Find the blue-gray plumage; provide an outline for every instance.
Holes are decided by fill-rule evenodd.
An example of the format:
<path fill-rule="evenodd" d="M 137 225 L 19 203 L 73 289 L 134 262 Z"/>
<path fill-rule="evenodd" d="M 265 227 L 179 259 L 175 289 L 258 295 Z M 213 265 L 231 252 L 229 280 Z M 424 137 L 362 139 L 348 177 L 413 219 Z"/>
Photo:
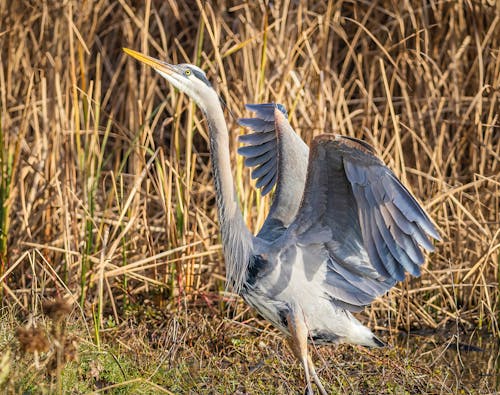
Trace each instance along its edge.
<path fill-rule="evenodd" d="M 308 340 L 323 344 L 350 343 L 376 347 L 384 345 L 350 313 L 361 309 L 405 277 L 405 271 L 418 276 L 424 259 L 421 249 L 432 250 L 433 246 L 428 237 L 439 239 L 437 231 L 425 212 L 395 176 L 374 153 L 368 144 L 356 139 L 335 135 L 325 135 L 315 138 L 310 151 L 288 123 L 285 110 L 281 105 L 268 104 L 247 106 L 258 116 L 239 121 L 255 131 L 239 139 L 248 145 L 239 149 L 247 166 L 255 167 L 251 174 L 264 195 L 276 187 L 270 212 L 261 230 L 254 237 L 245 225 L 237 200 L 230 165 L 228 132 L 219 98 L 201 69 L 192 65 L 172 65 L 125 48 L 126 53 L 149 65 L 176 87 L 190 96 L 202 110 L 208 123 L 211 157 L 228 286 L 287 336 L 292 350 L 304 367 L 308 393 L 312 393 L 311 377 L 322 394 L 326 394 L 307 351 Z"/>

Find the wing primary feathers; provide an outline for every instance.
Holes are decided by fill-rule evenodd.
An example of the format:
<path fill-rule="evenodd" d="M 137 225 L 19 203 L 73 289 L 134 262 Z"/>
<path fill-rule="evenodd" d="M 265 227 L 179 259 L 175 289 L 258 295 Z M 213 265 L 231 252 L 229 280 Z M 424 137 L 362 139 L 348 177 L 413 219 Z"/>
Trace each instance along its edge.
<path fill-rule="evenodd" d="M 390 262 L 397 267 L 400 264 L 412 274 L 419 272 L 417 267 L 417 271 L 413 262 L 408 257 L 405 252 L 400 249 L 397 245 L 389 231 L 379 212 L 380 203 L 377 200 L 373 194 L 369 185 L 363 188 L 365 200 L 368 204 L 368 209 L 365 214 L 368 218 L 374 237 L 378 239 L 376 246 L 382 248 L 384 244 L 387 247 L 386 260 L 382 259 L 386 264 Z M 388 267 L 390 275 L 394 274 Z M 394 273 L 399 271 L 395 268 Z"/>
<path fill-rule="evenodd" d="M 271 159 L 259 166 L 254 169 L 251 174 L 252 179 L 260 178 L 264 176 L 266 174 L 270 172 L 276 173 L 276 160 L 275 158 L 271 158 Z"/>
<path fill-rule="evenodd" d="M 379 211 L 374 211 L 375 222 L 378 228 L 380 234 L 385 243 L 394 259 L 407 271 L 414 276 L 419 276 L 420 272 L 419 265 L 424 262 L 415 262 L 411 260 L 406 252 L 402 249 L 401 249 L 392 236 L 383 220 Z"/>
<path fill-rule="evenodd" d="M 414 262 L 421 264 L 424 262 L 424 257 L 421 251 L 418 246 L 410 236 L 401 230 L 394 219 L 384 203 L 380 208 L 381 214 L 388 229 L 391 234 L 398 244 L 408 255 L 410 259 Z"/>
<path fill-rule="evenodd" d="M 391 277 L 380 255 L 373 242 L 371 235 L 372 234 L 369 214 L 367 208 L 366 200 L 363 199 L 358 205 L 358 209 L 361 211 L 360 216 L 362 220 L 361 223 L 365 249 L 366 248 L 372 264 L 377 271 L 381 275 L 385 277 Z M 363 187 L 357 184 L 353 184 L 353 188 L 358 196 L 364 196 Z"/>
<path fill-rule="evenodd" d="M 274 174 L 272 178 L 269 182 L 269 183 L 264 186 L 261 190 L 261 194 L 264 196 L 268 194 L 272 189 L 276 183 L 277 179 L 277 174 L 275 171 Z"/>
<path fill-rule="evenodd" d="M 399 247 L 389 230 L 380 212 L 380 203 L 377 201 L 370 188 L 365 188 L 365 194 L 373 205 L 372 214 L 374 217 L 376 225 L 381 236 L 395 260 L 401 264 L 408 272 L 415 276 L 420 275 L 420 271 L 417 265 L 424 262 L 414 262 L 410 259 L 405 251 Z"/>
<path fill-rule="evenodd" d="M 255 157 L 250 157 L 246 158 L 244 162 L 245 166 L 252 167 L 265 163 L 270 159 L 273 157 L 274 153 L 275 152 L 269 151 L 262 155 Z"/>
<path fill-rule="evenodd" d="M 264 103 L 262 104 L 246 104 L 245 107 L 250 111 L 255 112 L 258 118 L 262 118 L 266 121 L 274 121 L 274 111 L 277 107 L 286 117 L 288 116 L 287 112 L 285 108 L 282 104 L 270 103 Z"/>
<path fill-rule="evenodd" d="M 391 201 L 380 182 L 378 182 L 373 184 L 372 191 L 380 203 L 380 211 L 386 225 L 396 241 L 414 262 L 423 263 L 424 261 L 424 257 L 415 240 L 415 234 L 418 233 L 417 238 L 428 242 L 424 248 L 428 250 L 434 246 L 428 241 L 427 237 L 421 235 L 419 229 L 416 224 L 408 221 Z"/>
<path fill-rule="evenodd" d="M 344 159 L 346 174 L 350 182 L 365 185 L 373 192 L 374 196 L 370 197 L 371 201 L 370 204 L 380 210 L 383 216 L 385 213 L 384 223 L 387 228 L 393 223 L 408 236 L 402 235 L 399 237 L 394 236 L 395 229 L 390 229 L 394 239 L 405 252 L 409 248 L 409 256 L 411 260 L 420 264 L 424 261 L 423 255 L 419 248 L 415 246 L 415 241 L 421 246 L 429 251 L 433 251 L 434 246 L 426 236 L 439 237 L 433 225 L 428 218 L 427 215 L 409 192 L 399 181 L 390 170 L 384 167 L 379 167 L 377 172 L 373 170 L 372 178 L 369 181 L 367 177 L 369 170 L 364 166 L 358 166 Z M 389 213 L 392 220 L 386 214 Z"/>
<path fill-rule="evenodd" d="M 437 240 L 441 240 L 439 235 L 434 226 L 430 221 L 427 215 L 409 192 L 397 179 L 392 172 L 388 172 L 388 177 L 382 177 L 382 182 L 386 191 L 392 191 L 391 197 L 393 202 L 400 210 L 403 215 L 410 221 L 415 222 L 430 236 Z"/>
<path fill-rule="evenodd" d="M 240 118 L 237 123 L 241 126 L 250 128 L 256 132 L 260 132 L 262 133 L 269 132 L 273 131 L 275 127 L 273 122 L 266 121 L 262 119 L 258 118 Z"/>
<path fill-rule="evenodd" d="M 382 237 L 374 220 L 373 216 L 368 214 L 366 219 L 369 224 L 369 227 L 372 238 L 372 241 L 385 268 L 391 277 L 399 281 L 404 280 L 405 276 L 404 270 L 402 268 L 394 258 L 390 252 Z"/>
<path fill-rule="evenodd" d="M 257 145 L 261 144 L 266 143 L 269 141 L 275 140 L 276 138 L 274 131 L 270 131 L 272 132 L 258 132 L 245 135 L 242 135 L 238 136 L 238 140 L 243 143 Z"/>
<path fill-rule="evenodd" d="M 405 233 L 413 237 L 417 243 L 428 251 L 434 251 L 434 246 L 423 231 L 419 228 L 417 224 L 408 220 L 396 205 L 391 201 L 386 204 L 386 205 L 392 216 L 395 220 L 399 228 Z"/>
<path fill-rule="evenodd" d="M 272 179 L 274 177 L 275 173 L 271 172 L 269 172 L 260 178 L 258 180 L 256 184 L 257 188 L 262 188 L 262 187 L 267 185 Z"/>
<path fill-rule="evenodd" d="M 250 167 L 255 167 L 251 173 L 252 179 L 257 179 L 256 187 L 261 189 L 261 195 L 265 195 L 271 191 L 276 183 L 278 178 L 278 161 L 277 157 L 278 147 L 278 142 L 276 128 L 275 112 L 277 108 L 282 114 L 287 115 L 285 108 L 281 104 L 267 103 L 262 104 L 247 104 L 246 108 L 251 111 L 256 113 L 255 118 L 242 118 L 237 121 L 242 126 L 250 128 L 255 132 L 250 134 L 239 136 L 239 141 L 249 145 L 238 148 L 238 153 L 245 158 L 244 165 Z"/>
<path fill-rule="evenodd" d="M 264 143 L 264 144 L 241 147 L 238 150 L 238 154 L 239 154 L 245 157 L 257 157 L 262 155 L 269 151 L 274 151 L 276 146 L 276 142 L 275 140 L 271 140 L 271 141 Z"/>

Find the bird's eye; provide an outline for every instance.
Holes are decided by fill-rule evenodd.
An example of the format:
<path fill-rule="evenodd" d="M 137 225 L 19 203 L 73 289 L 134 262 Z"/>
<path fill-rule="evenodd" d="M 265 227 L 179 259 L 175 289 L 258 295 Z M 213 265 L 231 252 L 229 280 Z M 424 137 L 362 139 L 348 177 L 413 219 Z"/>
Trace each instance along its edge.
<path fill-rule="evenodd" d="M 186 69 L 184 72 L 185 76 L 190 76 L 191 74 L 191 70 L 190 69 Z"/>

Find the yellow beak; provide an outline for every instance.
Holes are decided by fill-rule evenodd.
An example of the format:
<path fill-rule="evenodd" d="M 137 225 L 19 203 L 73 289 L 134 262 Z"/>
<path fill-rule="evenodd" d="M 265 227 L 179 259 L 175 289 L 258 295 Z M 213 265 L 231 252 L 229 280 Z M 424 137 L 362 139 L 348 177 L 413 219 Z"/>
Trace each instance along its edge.
<path fill-rule="evenodd" d="M 132 50 L 128 48 L 123 48 L 123 51 L 130 56 L 151 67 L 158 71 L 160 71 L 168 75 L 172 74 L 176 72 L 175 68 L 171 65 L 167 63 L 143 54 L 139 52 Z"/>

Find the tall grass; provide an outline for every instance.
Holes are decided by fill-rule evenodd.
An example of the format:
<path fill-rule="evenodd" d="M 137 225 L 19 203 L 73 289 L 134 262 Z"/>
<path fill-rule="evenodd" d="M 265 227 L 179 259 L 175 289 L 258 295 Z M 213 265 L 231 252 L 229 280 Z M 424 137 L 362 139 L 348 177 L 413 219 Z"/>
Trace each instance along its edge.
<path fill-rule="evenodd" d="M 2 302 L 29 312 L 40 298 L 68 293 L 80 302 L 85 318 L 94 318 L 96 342 L 107 319 L 119 323 L 127 306 L 155 294 L 167 309 L 188 309 L 201 297 L 221 291 L 224 272 L 209 162 L 206 126 L 194 105 L 147 68 L 125 57 L 120 48 L 130 47 L 174 63 L 191 62 L 205 69 L 233 115 L 245 116 L 244 103 L 275 101 L 286 105 L 294 128 L 308 144 L 316 134 L 333 132 L 366 139 L 423 203 L 443 234 L 420 279 L 408 279 L 367 310 L 367 317 L 375 328 L 443 327 L 450 323 L 485 328 L 498 335 L 500 266 L 500 9 L 494 2 L 464 1 L 394 2 L 390 1 L 258 2 L 144 1 L 0 1 L 0 169 L 0 245 Z M 270 198 L 260 198 L 236 153 L 239 129 L 228 110 L 227 115 L 238 192 L 249 228 L 257 230 L 263 223 Z M 236 316 L 246 310 L 236 306 Z"/>

